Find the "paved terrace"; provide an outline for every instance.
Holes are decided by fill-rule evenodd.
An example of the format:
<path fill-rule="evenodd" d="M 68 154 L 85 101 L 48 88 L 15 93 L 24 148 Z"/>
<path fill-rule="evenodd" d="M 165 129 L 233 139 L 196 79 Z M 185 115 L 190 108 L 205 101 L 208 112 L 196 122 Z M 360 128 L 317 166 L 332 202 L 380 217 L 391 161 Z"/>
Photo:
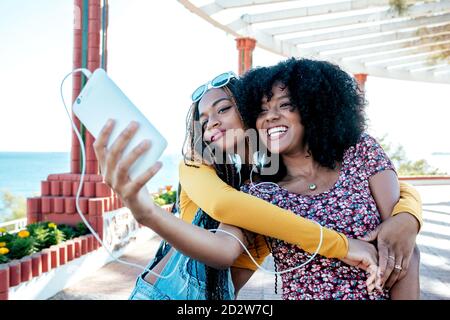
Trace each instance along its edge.
<path fill-rule="evenodd" d="M 418 189 L 422 196 L 425 225 L 418 237 L 417 242 L 421 252 L 420 280 L 421 286 L 421 298 L 426 300 L 433 299 L 450 299 L 450 186 L 419 186 Z M 116 262 L 112 262 L 70 288 L 68 288 L 51 298 L 55 300 L 91 300 L 95 299 L 110 300 L 118 300 L 127 299 L 132 289 L 139 270 L 126 266 Z M 280 299 L 280 295 L 274 294 L 274 276 L 258 271 L 240 292 L 238 299 L 259 300 Z M 124 260 L 145 265 L 153 255 L 159 245 L 159 237 L 154 238 L 139 245 L 122 257 Z M 273 269 L 272 259 L 268 258 L 265 262 L 266 268 Z"/>

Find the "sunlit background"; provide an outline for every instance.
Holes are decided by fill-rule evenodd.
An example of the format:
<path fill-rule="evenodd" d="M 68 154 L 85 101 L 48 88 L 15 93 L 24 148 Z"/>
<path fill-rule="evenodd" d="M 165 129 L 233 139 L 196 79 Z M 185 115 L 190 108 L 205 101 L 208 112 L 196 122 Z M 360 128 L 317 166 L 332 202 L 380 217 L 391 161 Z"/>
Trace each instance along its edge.
<path fill-rule="evenodd" d="M 237 52 L 234 37 L 226 34 L 190 12 L 176 1 L 110 0 L 108 39 L 108 72 L 113 79 L 164 135 L 170 143 L 165 155 L 174 159 L 180 152 L 183 139 L 185 114 L 190 104 L 190 93 L 199 85 L 226 70 L 237 71 Z M 1 0 L 0 5 L 0 79 L 1 97 L 0 120 L 0 152 L 26 151 L 31 152 L 70 152 L 71 128 L 59 95 L 59 86 L 62 79 L 72 69 L 73 23 L 73 1 L 33 0 Z M 450 85 L 446 85 L 379 78 L 369 76 L 366 85 L 368 105 L 367 111 L 370 133 L 377 137 L 387 135 L 385 140 L 396 146 L 403 146 L 407 157 L 413 160 L 424 158 L 432 165 L 450 173 L 450 151 L 448 118 Z M 258 48 L 254 52 L 254 66 L 274 64 L 284 58 Z M 2 170 L 0 188 L 9 188 L 20 181 L 5 181 L 7 172 L 10 178 L 13 172 Z M 176 160 L 165 164 L 170 176 L 170 183 L 176 182 Z M 65 97 L 68 102 L 71 98 L 71 80 L 65 83 Z M 51 172 L 44 168 L 42 180 Z"/>

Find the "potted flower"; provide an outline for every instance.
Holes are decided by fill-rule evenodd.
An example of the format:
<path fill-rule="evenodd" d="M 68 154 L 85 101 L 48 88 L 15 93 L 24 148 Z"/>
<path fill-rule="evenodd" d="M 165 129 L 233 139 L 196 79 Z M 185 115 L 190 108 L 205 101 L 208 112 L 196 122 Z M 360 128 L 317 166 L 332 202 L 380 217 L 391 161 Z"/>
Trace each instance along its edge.
<path fill-rule="evenodd" d="M 17 260 L 50 247 L 50 246 L 59 244 L 66 240 L 69 240 L 75 237 L 87 234 L 87 230 L 82 223 L 78 224 L 77 227 L 73 227 L 65 225 L 58 225 L 52 222 L 38 222 L 27 225 L 25 229 L 15 233 L 9 233 L 5 228 L 0 228 L 0 264 L 8 262 L 12 260 Z"/>
<path fill-rule="evenodd" d="M 46 290 L 42 290 L 43 286 L 51 279 L 55 279 L 56 275 L 47 272 L 73 261 L 78 266 L 81 262 L 76 260 L 82 256 L 98 249 L 99 245 L 94 239 L 93 235 L 89 234 L 87 229 L 81 222 L 75 227 L 67 225 L 54 223 L 49 221 L 28 224 L 25 229 L 15 232 L 10 232 L 4 228 L 0 228 L 0 300 L 13 299 L 28 297 L 41 297 L 48 298 Z M 70 278 L 74 271 L 68 272 L 63 267 L 57 277 Z M 53 288 L 63 289 L 66 281 L 57 281 Z M 44 273 L 48 273 L 46 277 L 41 277 Z"/>

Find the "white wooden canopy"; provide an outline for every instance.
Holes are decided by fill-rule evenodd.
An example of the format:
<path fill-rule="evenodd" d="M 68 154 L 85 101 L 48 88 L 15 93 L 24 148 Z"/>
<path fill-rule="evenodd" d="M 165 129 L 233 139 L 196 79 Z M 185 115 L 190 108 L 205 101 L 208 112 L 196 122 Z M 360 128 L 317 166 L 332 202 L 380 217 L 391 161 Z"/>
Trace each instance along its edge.
<path fill-rule="evenodd" d="M 306 57 L 331 61 L 338 64 L 351 73 L 365 73 L 369 75 L 398 79 L 445 83 L 450 83 L 450 60 L 445 61 L 433 59 L 437 55 L 448 54 L 450 50 L 450 0 L 411 1 L 412 5 L 402 15 L 392 8 L 389 0 L 200 0 L 177 0 L 191 11 L 217 27 L 236 37 L 251 37 L 257 41 L 257 46 L 283 56 Z"/>

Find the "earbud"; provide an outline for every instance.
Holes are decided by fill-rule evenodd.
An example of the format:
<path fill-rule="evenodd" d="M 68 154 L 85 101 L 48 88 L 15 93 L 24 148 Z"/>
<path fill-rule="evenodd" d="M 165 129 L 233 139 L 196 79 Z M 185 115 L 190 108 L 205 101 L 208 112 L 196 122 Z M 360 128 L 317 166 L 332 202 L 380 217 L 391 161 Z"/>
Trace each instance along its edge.
<path fill-rule="evenodd" d="M 237 154 L 229 154 L 230 161 L 232 162 L 238 172 L 240 172 L 242 167 L 242 162 L 241 157 Z"/>
<path fill-rule="evenodd" d="M 233 164 L 236 169 L 239 176 L 239 186 L 241 183 L 241 172 L 240 174 L 242 167 L 242 160 L 239 154 L 230 154 L 228 155 L 230 159 L 230 160 Z"/>
<path fill-rule="evenodd" d="M 258 151 L 256 151 L 253 155 L 253 159 L 254 167 L 256 172 L 260 173 L 263 167 L 269 163 L 269 159 L 268 159 L 266 154 Z"/>

